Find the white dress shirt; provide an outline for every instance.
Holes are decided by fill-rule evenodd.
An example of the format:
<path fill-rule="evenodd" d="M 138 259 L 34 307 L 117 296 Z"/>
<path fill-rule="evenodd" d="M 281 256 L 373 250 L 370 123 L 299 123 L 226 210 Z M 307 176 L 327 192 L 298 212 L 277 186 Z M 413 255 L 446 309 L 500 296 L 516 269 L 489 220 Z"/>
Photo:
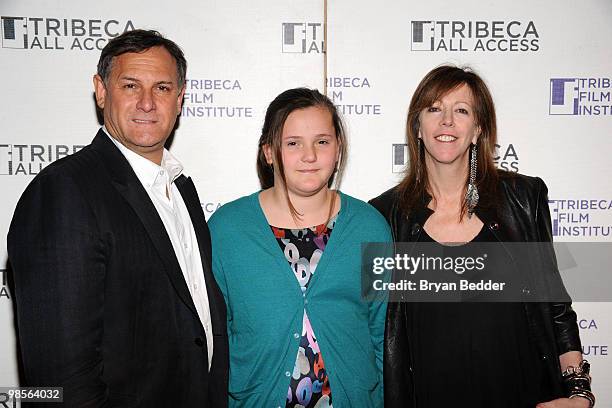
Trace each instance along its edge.
<path fill-rule="evenodd" d="M 213 352 L 213 337 L 209 304 L 201 257 L 192 221 L 182 197 L 174 182 L 183 171 L 183 167 L 171 154 L 168 150 L 164 149 L 161 166 L 141 156 L 127 148 L 109 135 L 107 129 L 102 127 L 106 134 L 126 158 L 151 199 L 164 225 L 170 239 L 188 288 L 205 331 L 207 345 L 209 370 L 211 364 Z"/>

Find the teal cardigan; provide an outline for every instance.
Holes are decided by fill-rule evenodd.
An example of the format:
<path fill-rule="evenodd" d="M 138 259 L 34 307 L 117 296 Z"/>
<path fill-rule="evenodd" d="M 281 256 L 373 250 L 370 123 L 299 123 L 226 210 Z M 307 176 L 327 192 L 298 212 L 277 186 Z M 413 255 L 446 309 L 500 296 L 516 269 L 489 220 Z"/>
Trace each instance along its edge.
<path fill-rule="evenodd" d="M 386 301 L 368 302 L 361 297 L 361 265 L 360 254 L 362 242 L 391 242 L 392 238 L 388 225 L 382 216 L 368 204 L 340 192 L 341 208 L 333 231 L 306 292 L 302 294 L 300 287 L 271 230 L 259 203 L 259 193 L 255 193 L 224 205 L 215 212 L 209 221 L 213 250 L 213 271 L 227 304 L 230 361 L 229 384 L 229 407 L 285 407 L 288 387 L 293 370 L 301 336 L 303 312 L 305 308 L 317 338 L 329 378 L 333 406 L 337 408 L 352 407 L 383 407 L 382 364 Z"/>

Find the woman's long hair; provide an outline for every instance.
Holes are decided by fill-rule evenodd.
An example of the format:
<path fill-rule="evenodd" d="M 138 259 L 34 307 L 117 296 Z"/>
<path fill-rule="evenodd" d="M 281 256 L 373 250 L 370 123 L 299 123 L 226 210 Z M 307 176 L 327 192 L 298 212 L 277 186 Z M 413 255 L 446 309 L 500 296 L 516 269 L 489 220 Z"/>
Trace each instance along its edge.
<path fill-rule="evenodd" d="M 335 106 L 328 97 L 322 94 L 317 89 L 299 88 L 287 90 L 278 95 L 270 104 L 267 109 L 258 148 L 257 161 L 257 172 L 262 190 L 274 186 L 274 167 L 267 163 L 264 151 L 264 146 L 269 145 L 272 149 L 275 165 L 282 180 L 289 208 L 294 219 L 300 219 L 300 215 L 290 201 L 287 189 L 281 149 L 282 145 L 282 133 L 284 125 L 288 117 L 293 111 L 313 107 L 319 107 L 325 109 L 331 114 L 332 122 L 339 148 L 339 158 L 334 172 L 328 181 L 328 187 L 339 186 L 345 168 L 348 147 L 343 123 Z M 330 214 L 333 208 L 333 199 L 330 205 Z"/>
<path fill-rule="evenodd" d="M 398 186 L 401 210 L 406 214 L 423 203 L 424 199 L 430 195 L 430 188 L 425 159 L 424 144 L 417 141 L 420 127 L 419 119 L 420 113 L 425 109 L 430 107 L 447 93 L 463 85 L 467 85 L 473 95 L 475 121 L 481 130 L 477 142 L 477 167 L 476 184 L 480 197 L 478 207 L 490 206 L 494 199 L 498 175 L 493 159 L 497 140 L 497 132 L 495 108 L 489 89 L 483 80 L 469 68 L 461 68 L 449 65 L 443 65 L 432 70 L 422 79 L 414 93 L 410 103 L 407 121 L 407 141 L 409 157 L 409 165 L 404 178 Z M 467 211 L 467 204 L 463 201 L 460 214 L 461 220 Z M 464 184 L 467 191 L 469 171 Z"/>

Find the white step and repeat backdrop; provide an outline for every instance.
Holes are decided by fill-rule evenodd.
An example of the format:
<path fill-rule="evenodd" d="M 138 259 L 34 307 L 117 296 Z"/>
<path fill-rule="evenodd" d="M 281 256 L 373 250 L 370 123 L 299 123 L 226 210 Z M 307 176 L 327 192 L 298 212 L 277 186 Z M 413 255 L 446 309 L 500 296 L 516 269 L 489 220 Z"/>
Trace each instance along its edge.
<path fill-rule="evenodd" d="M 555 237 L 557 241 L 612 241 L 612 192 L 610 152 L 612 148 L 612 24 L 612 1 L 604 0 L 515 1 L 511 3 L 442 0 L 433 7 L 428 2 L 340 0 L 298 2 L 229 0 L 132 2 L 113 0 L 90 2 L 71 0 L 2 0 L 0 4 L 1 30 L 0 67 L 2 86 L 0 102 L 0 209 L 0 386 L 17 385 L 18 377 L 11 296 L 7 283 L 6 235 L 15 204 L 27 184 L 43 167 L 89 143 L 98 128 L 91 81 L 101 49 L 111 37 L 133 28 L 157 29 L 182 46 L 189 62 L 184 110 L 171 147 L 194 179 L 207 217 L 223 203 L 258 189 L 255 164 L 257 142 L 267 104 L 282 90 L 302 85 L 326 90 L 343 111 L 350 138 L 350 157 L 343 190 L 366 201 L 397 183 L 406 160 L 404 141 L 405 119 L 411 94 L 424 74 L 441 63 L 468 64 L 477 70 L 489 83 L 497 105 L 500 140 L 495 159 L 500 168 L 542 177 L 549 186 Z M 594 387 L 601 407 L 612 407 L 612 363 L 609 346 L 612 341 L 612 303 L 576 303 L 585 355 L 593 364 Z M 327 42 L 323 35 L 327 20 Z"/>

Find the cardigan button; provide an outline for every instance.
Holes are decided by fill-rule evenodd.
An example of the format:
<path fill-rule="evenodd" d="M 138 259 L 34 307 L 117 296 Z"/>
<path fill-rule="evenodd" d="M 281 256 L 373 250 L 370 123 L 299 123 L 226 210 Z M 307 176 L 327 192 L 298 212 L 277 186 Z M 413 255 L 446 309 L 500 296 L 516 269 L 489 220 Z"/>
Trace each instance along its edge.
<path fill-rule="evenodd" d="M 493 221 L 489 223 L 489 228 L 494 231 L 498 230 L 499 228 L 499 223 L 495 221 Z"/>
<path fill-rule="evenodd" d="M 417 235 L 421 230 L 421 226 L 417 223 L 415 223 L 412 228 L 411 234 L 413 235 Z"/>
<path fill-rule="evenodd" d="M 290 377 L 291 375 L 292 374 L 288 371 L 286 371 L 285 374 L 286 377 Z"/>
<path fill-rule="evenodd" d="M 297 332 L 293 334 L 295 335 L 293 335 L 295 339 L 298 339 L 300 337 L 298 333 Z"/>
<path fill-rule="evenodd" d="M 199 347 L 203 347 L 204 343 L 202 339 L 203 338 L 197 337 L 194 341 L 197 346 Z"/>

